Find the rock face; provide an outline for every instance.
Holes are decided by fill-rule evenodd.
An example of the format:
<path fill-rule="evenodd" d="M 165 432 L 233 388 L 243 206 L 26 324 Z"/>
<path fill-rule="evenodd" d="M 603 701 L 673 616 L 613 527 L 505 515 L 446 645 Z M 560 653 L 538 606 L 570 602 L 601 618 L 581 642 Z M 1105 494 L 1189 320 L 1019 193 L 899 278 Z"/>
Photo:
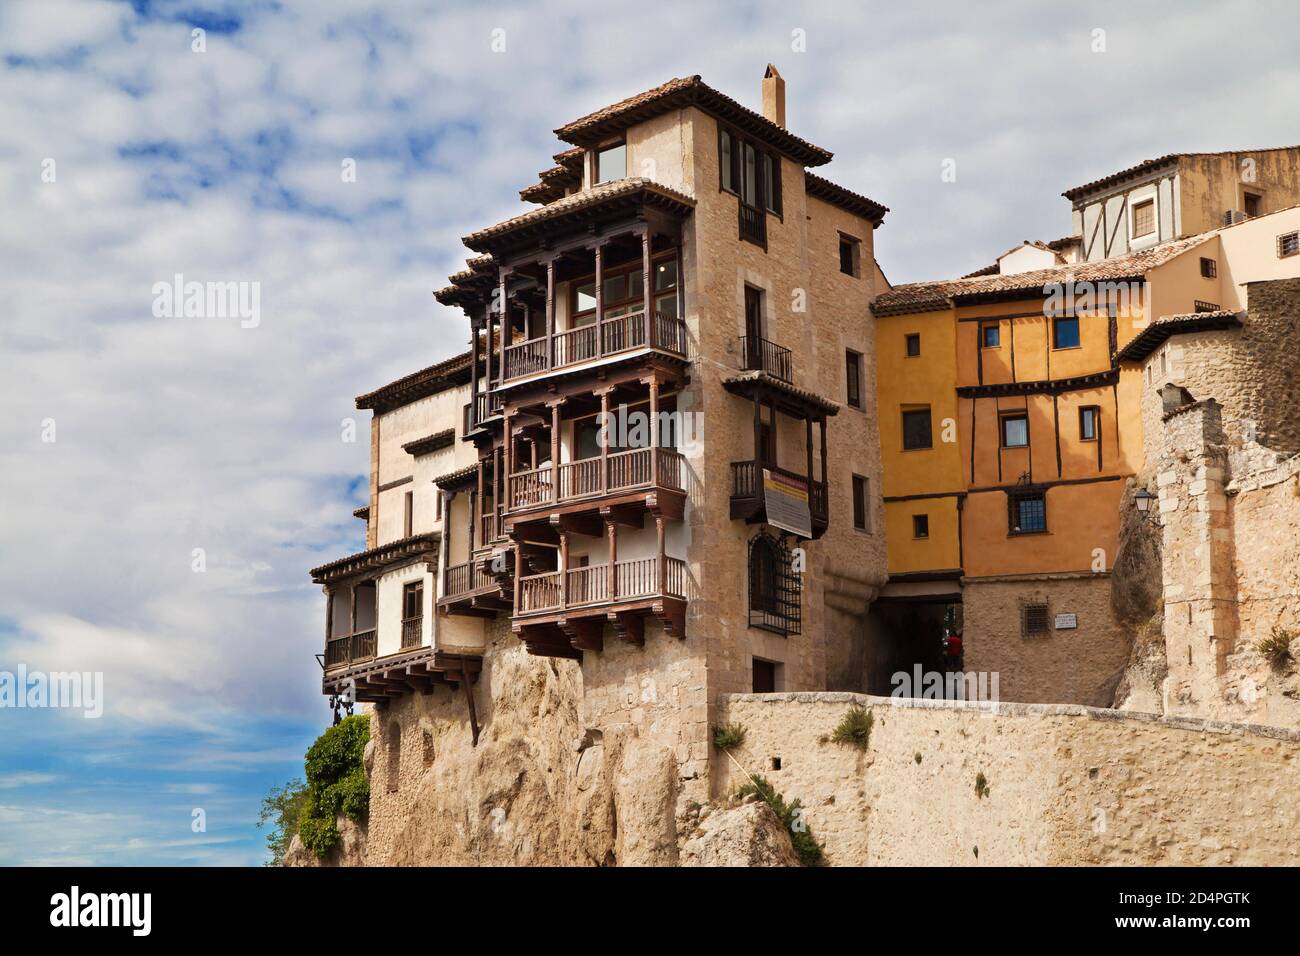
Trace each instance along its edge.
<path fill-rule="evenodd" d="M 793 848 L 789 835 L 769 806 L 759 798 L 753 797 L 737 806 L 718 808 L 707 805 L 693 809 L 694 831 L 685 834 L 680 853 L 680 866 L 749 867 L 800 866 L 800 861 Z"/>
<path fill-rule="evenodd" d="M 332 850 L 323 861 L 303 845 L 298 835 L 293 836 L 285 853 L 284 867 L 366 866 L 367 826 L 359 825 L 342 815 L 335 820 L 341 839 L 339 846 Z"/>

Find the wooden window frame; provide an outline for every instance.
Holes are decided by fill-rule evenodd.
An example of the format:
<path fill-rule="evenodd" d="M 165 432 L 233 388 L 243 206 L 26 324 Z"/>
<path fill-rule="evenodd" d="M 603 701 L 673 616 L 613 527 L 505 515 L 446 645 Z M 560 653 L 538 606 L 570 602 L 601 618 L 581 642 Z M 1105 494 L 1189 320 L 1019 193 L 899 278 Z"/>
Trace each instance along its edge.
<path fill-rule="evenodd" d="M 1094 405 L 1087 405 L 1079 407 L 1079 440 L 1085 442 L 1093 442 L 1100 440 L 1101 422 L 1101 413 L 1100 406 Z M 1086 412 L 1092 414 L 1093 433 L 1090 437 L 1085 435 L 1084 424 Z"/>
<path fill-rule="evenodd" d="M 980 349 L 1000 349 L 1001 345 L 1000 340 L 1000 322 L 995 321 L 991 322 L 979 322 Z M 990 331 L 995 332 L 997 341 L 991 345 L 987 344 L 986 333 Z"/>
<path fill-rule="evenodd" d="M 905 333 L 905 358 L 921 357 L 921 333 Z M 915 344 L 915 351 L 912 351 L 913 344 Z"/>
<path fill-rule="evenodd" d="M 853 526 L 855 530 L 871 533 L 869 493 L 869 478 L 853 473 L 851 477 L 852 508 Z"/>
<path fill-rule="evenodd" d="M 613 141 L 594 147 L 592 151 L 592 186 L 629 178 L 628 165 L 630 158 L 626 136 L 617 141 Z M 603 153 L 620 147 L 624 149 L 624 168 L 622 176 L 604 180 L 600 179 L 600 158 Z"/>
<path fill-rule="evenodd" d="M 1132 239 L 1144 239 L 1149 236 L 1155 235 L 1158 231 L 1158 218 L 1155 198 L 1151 197 L 1132 204 L 1132 220 L 1133 232 Z M 1149 208 L 1151 213 L 1150 228 L 1144 232 L 1138 232 L 1138 220 L 1140 213 Z"/>
<path fill-rule="evenodd" d="M 738 200 L 746 205 L 744 198 L 744 149 L 747 144 L 755 153 L 755 174 L 757 178 L 754 191 L 757 201 L 752 207 L 776 216 L 783 221 L 782 180 L 783 166 L 780 154 L 732 127 L 718 123 L 718 138 L 719 190 L 736 196 Z M 728 138 L 730 145 L 730 161 L 727 171 L 730 185 L 723 178 L 723 140 Z M 772 170 L 770 196 L 767 172 Z"/>
<path fill-rule="evenodd" d="M 1051 334 L 1052 338 L 1052 351 L 1061 351 L 1082 348 L 1082 329 L 1079 315 L 1067 315 L 1052 318 Z M 1058 331 L 1061 323 L 1073 322 L 1076 332 L 1076 343 L 1072 345 L 1060 345 Z"/>
<path fill-rule="evenodd" d="M 918 540 L 928 540 L 930 536 L 929 534 L 928 513 L 912 514 L 913 532 L 913 539 Z"/>
<path fill-rule="evenodd" d="M 900 418 L 902 445 L 904 451 L 933 450 L 933 423 L 931 406 L 927 405 L 900 409 Z M 924 413 L 929 423 L 929 440 L 927 444 L 908 447 L 907 441 L 907 415 Z"/>
<path fill-rule="evenodd" d="M 423 618 L 423 600 L 424 580 L 417 580 L 404 583 L 402 593 L 402 622 Z M 414 603 L 417 614 L 408 614 L 412 601 L 411 595 L 414 595 Z"/>
<path fill-rule="evenodd" d="M 569 303 L 569 329 L 577 328 L 577 319 L 595 316 L 596 308 L 577 309 L 579 287 L 590 281 L 594 284 L 595 276 L 594 272 L 569 279 L 568 299 Z M 639 256 L 635 261 L 602 270 L 602 278 L 606 283 L 611 279 L 630 274 L 641 273 L 643 267 Z M 607 318 L 610 310 L 629 305 L 637 305 L 643 303 L 643 295 L 635 295 L 628 298 L 602 301 L 602 308 Z M 675 246 L 672 250 L 654 254 L 651 259 L 651 280 L 653 285 L 656 266 L 670 260 L 676 261 L 678 250 Z M 681 266 L 678 262 L 678 275 L 673 285 L 666 289 L 658 291 L 651 289 L 651 303 L 662 296 L 678 292 L 681 284 Z"/>
<path fill-rule="evenodd" d="M 1217 262 L 1214 258 L 1201 256 L 1200 259 L 1200 275 L 1204 278 L 1217 278 Z"/>
<path fill-rule="evenodd" d="M 414 532 L 413 526 L 414 520 L 414 491 L 406 491 L 404 497 L 403 527 L 404 531 L 403 538 L 411 538 Z"/>
<path fill-rule="evenodd" d="M 838 236 L 838 245 L 840 262 L 839 267 L 840 273 L 855 278 L 861 278 L 862 274 L 861 239 L 839 231 Z M 850 271 L 846 271 L 844 257 L 846 248 L 848 250 Z"/>
<path fill-rule="evenodd" d="M 845 366 L 846 378 L 845 387 L 846 403 L 849 407 L 860 410 L 865 410 L 865 396 L 863 387 L 864 355 L 856 350 L 845 348 Z"/>
<path fill-rule="evenodd" d="M 999 435 L 1000 449 L 1021 449 L 1030 447 L 1029 420 L 1027 410 L 1020 409 L 999 413 Z M 1023 420 L 1025 424 L 1025 440 L 1023 444 L 1007 444 L 1007 422 L 1013 420 Z"/>

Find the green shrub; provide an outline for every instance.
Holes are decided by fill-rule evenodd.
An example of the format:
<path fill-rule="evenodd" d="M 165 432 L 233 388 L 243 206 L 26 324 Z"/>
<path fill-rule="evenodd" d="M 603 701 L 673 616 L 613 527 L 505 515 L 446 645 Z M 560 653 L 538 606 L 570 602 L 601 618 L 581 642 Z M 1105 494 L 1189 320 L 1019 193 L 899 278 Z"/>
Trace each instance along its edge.
<path fill-rule="evenodd" d="M 746 735 L 746 728 L 740 724 L 728 724 L 713 727 L 713 745 L 720 750 L 729 751 L 743 745 Z"/>
<path fill-rule="evenodd" d="M 356 823 L 364 823 L 368 818 L 370 789 L 364 766 L 364 751 L 369 738 L 369 717 L 355 714 L 326 730 L 306 752 L 306 798 L 300 808 L 297 820 L 297 832 L 304 846 L 322 859 L 341 842 L 335 819 L 340 813 Z"/>
<path fill-rule="evenodd" d="M 273 826 L 267 835 L 267 842 L 271 857 L 266 866 L 282 866 L 284 855 L 293 836 L 298 833 L 299 820 L 309 798 L 307 785 L 299 778 L 279 787 L 272 787 L 268 794 L 263 800 L 257 826 L 261 828 L 272 822 Z"/>
<path fill-rule="evenodd" d="M 847 744 L 863 751 L 868 749 L 870 736 L 874 721 L 873 714 L 860 706 L 854 706 L 845 715 L 832 733 L 830 739 L 837 744 Z"/>
<path fill-rule="evenodd" d="M 1257 649 L 1269 662 L 1274 667 L 1281 668 L 1291 657 L 1289 646 L 1295 635 L 1278 625 L 1275 625 L 1269 636 L 1258 642 Z"/>
<path fill-rule="evenodd" d="M 775 791 L 773 785 L 762 776 L 757 776 L 751 782 L 741 786 L 735 795 L 740 799 L 755 793 L 770 806 L 789 834 L 795 851 L 804 867 L 821 866 L 824 862 L 823 848 L 816 840 L 801 813 L 802 803 L 797 799 L 787 804 L 782 795 Z"/>

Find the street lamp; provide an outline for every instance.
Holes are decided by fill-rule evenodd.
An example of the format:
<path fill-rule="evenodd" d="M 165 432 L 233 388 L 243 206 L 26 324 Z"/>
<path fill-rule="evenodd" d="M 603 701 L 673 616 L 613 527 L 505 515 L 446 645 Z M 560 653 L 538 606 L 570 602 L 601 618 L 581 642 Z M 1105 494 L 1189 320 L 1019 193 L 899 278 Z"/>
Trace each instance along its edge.
<path fill-rule="evenodd" d="M 1140 488 L 1134 495 L 1134 502 L 1139 512 L 1143 514 L 1147 513 L 1152 502 L 1156 500 L 1156 496 L 1148 492 L 1146 488 Z"/>

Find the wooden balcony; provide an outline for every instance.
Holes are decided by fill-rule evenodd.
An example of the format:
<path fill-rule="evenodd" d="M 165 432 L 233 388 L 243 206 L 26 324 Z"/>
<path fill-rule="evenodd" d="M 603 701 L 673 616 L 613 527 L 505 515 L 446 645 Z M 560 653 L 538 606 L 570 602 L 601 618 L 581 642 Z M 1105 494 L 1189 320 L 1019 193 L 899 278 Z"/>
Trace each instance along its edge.
<path fill-rule="evenodd" d="M 618 637 L 633 644 L 644 644 L 644 618 L 650 614 L 660 619 L 667 634 L 684 638 L 685 614 L 689 588 L 688 565 L 681 559 L 662 555 L 520 577 L 517 588 L 518 604 L 511 622 L 514 630 L 528 646 L 529 654 L 579 658 L 583 650 L 602 651 L 605 623 L 612 624 Z"/>
<path fill-rule="evenodd" d="M 761 371 L 787 383 L 792 382 L 792 351 L 763 338 L 751 336 L 741 336 L 740 344 L 744 370 Z"/>
<path fill-rule="evenodd" d="M 511 607 L 508 588 L 512 576 L 513 558 L 508 558 L 504 564 L 510 570 L 499 576 L 491 572 L 491 556 L 477 558 L 470 562 L 447 567 L 444 582 L 444 592 L 437 604 L 450 614 L 483 617 L 491 617 Z"/>
<path fill-rule="evenodd" d="M 682 498 L 685 493 L 685 466 L 682 454 L 667 448 L 638 448 L 597 457 L 562 463 L 557 470 L 549 466 L 516 473 L 510 477 L 508 487 L 509 513 L 513 516 L 532 511 L 588 502 L 596 504 L 614 497 L 624 498 L 631 493 L 664 490 Z"/>
<path fill-rule="evenodd" d="M 382 657 L 353 662 L 346 668 L 328 668 L 322 680 L 322 693 L 333 694 L 348 690 L 355 691 L 355 700 L 362 702 L 379 702 L 413 692 L 431 694 L 437 685 L 449 686 L 453 689 L 463 688 L 477 680 L 482 666 L 481 656 L 448 653 L 425 646 Z M 471 704 L 470 708 L 471 722 L 475 721 Z"/>
<path fill-rule="evenodd" d="M 376 651 L 376 631 L 372 629 L 349 635 L 331 638 L 327 641 L 325 655 L 325 671 L 333 670 L 374 659 Z"/>
<path fill-rule="evenodd" d="M 767 246 L 766 225 L 766 210 L 740 202 L 739 207 L 739 239 L 762 246 L 765 250 Z"/>
<path fill-rule="evenodd" d="M 402 620 L 401 643 L 401 650 L 407 650 L 421 646 L 423 637 L 423 618 L 421 616 Z"/>
<path fill-rule="evenodd" d="M 550 338 L 541 337 L 507 346 L 504 351 L 503 378 L 506 382 L 542 372 L 567 368 L 595 359 L 613 356 L 641 349 L 651 349 L 686 358 L 687 342 L 685 322 L 654 310 L 648 314 L 643 310 L 588 325 L 557 332 Z"/>
<path fill-rule="evenodd" d="M 828 526 L 828 509 L 827 488 L 824 482 L 813 481 L 807 476 L 788 471 L 757 460 L 731 462 L 731 477 L 730 518 L 742 519 L 749 523 L 763 523 L 767 519 L 762 477 L 762 473 L 765 468 L 788 479 L 802 484 L 808 489 L 813 538 L 820 538 Z"/>

